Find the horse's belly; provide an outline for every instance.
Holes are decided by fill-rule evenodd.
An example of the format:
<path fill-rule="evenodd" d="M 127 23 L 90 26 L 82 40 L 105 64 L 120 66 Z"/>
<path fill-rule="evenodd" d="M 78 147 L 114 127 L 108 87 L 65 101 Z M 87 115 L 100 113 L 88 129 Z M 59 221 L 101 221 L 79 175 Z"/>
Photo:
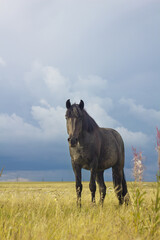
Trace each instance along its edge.
<path fill-rule="evenodd" d="M 114 152 L 110 153 L 112 154 L 106 154 L 106 156 L 102 157 L 100 160 L 98 165 L 98 169 L 103 169 L 101 170 L 107 169 L 116 165 L 118 158 L 117 159 L 117 154 Z"/>
<path fill-rule="evenodd" d="M 102 170 L 107 169 L 114 166 L 115 165 L 117 161 L 114 159 L 106 159 L 108 160 L 101 161 L 98 166 L 98 170 Z"/>

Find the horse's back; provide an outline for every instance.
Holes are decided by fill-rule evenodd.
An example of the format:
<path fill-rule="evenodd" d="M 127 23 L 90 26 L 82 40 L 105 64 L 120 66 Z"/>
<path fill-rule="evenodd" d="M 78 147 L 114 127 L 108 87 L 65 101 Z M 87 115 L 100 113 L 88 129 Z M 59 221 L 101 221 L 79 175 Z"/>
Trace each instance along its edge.
<path fill-rule="evenodd" d="M 99 161 L 99 168 L 102 169 L 102 168 L 105 169 L 112 167 L 113 167 L 116 165 L 122 167 L 124 166 L 124 145 L 123 140 L 121 136 L 116 130 L 109 128 L 100 128 L 101 138 L 102 136 L 101 154 Z"/>

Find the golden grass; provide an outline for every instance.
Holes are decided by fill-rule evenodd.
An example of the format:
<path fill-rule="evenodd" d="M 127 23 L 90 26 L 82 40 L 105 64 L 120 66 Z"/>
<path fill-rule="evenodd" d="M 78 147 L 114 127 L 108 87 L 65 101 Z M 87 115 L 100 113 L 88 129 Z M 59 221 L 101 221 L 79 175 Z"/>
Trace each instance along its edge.
<path fill-rule="evenodd" d="M 141 185 L 137 187 L 134 183 L 128 183 L 129 190 L 132 203 L 128 206 L 119 206 L 114 192 L 112 183 L 106 183 L 108 189 L 103 209 L 98 203 L 99 201 L 99 194 L 97 188 L 96 201 L 96 205 L 92 205 L 90 202 L 91 197 L 87 182 L 83 183 L 82 202 L 82 209 L 77 208 L 76 203 L 75 182 L 63 183 L 4 183 L 0 182 L 0 240 L 8 239 L 25 240 L 53 240 L 75 240 L 100 240 L 143 239 L 147 240 L 154 239 L 160 240 L 160 208 L 160 199 L 156 201 L 156 196 L 157 190 L 156 183 L 141 183 Z"/>

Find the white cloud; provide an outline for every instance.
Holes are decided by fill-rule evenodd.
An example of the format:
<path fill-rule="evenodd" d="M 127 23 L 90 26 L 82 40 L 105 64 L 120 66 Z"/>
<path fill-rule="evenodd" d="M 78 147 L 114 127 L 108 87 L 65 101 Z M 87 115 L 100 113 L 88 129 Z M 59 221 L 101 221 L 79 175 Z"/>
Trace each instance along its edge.
<path fill-rule="evenodd" d="M 6 114 L 0 114 L 0 134 L 1 136 L 0 141 L 3 142 L 15 142 L 21 140 L 25 140 L 23 141 L 34 139 L 38 140 L 41 135 L 41 131 L 39 128 L 35 127 L 30 124 L 26 122 L 20 117 L 15 114 L 10 115 Z"/>
<path fill-rule="evenodd" d="M 58 140 L 63 138 L 66 132 L 65 119 L 65 109 L 59 106 L 55 108 L 51 107 L 46 108 L 39 106 L 33 106 L 32 109 L 32 115 L 39 125 L 42 132 L 43 133 L 41 137 L 44 139 L 50 140 L 51 139 Z"/>
<path fill-rule="evenodd" d="M 55 105 L 64 103 L 68 96 L 70 96 L 70 87 L 72 86 L 71 82 L 67 78 L 62 75 L 58 69 L 51 66 L 44 66 L 37 61 L 33 61 L 32 67 L 31 71 L 27 72 L 25 75 L 25 84 L 32 98 L 37 100 L 38 102 L 40 99 L 44 99 L 51 103 Z"/>
<path fill-rule="evenodd" d="M 41 99 L 40 102 L 41 105 L 45 107 L 50 108 L 51 107 L 49 103 L 48 105 L 48 103 L 45 99 Z"/>
<path fill-rule="evenodd" d="M 6 65 L 6 63 L 2 57 L 0 57 L 0 66 L 5 67 Z"/>
<path fill-rule="evenodd" d="M 76 90 L 78 89 L 80 92 L 88 92 L 89 94 L 92 93 L 92 95 L 102 94 L 107 88 L 108 84 L 106 79 L 101 78 L 100 76 L 94 75 L 90 75 L 86 77 L 82 77 L 80 75 L 77 80 L 73 84 L 73 89 Z"/>
<path fill-rule="evenodd" d="M 52 94 L 56 94 L 58 96 L 60 95 L 58 94 L 59 92 L 61 96 L 64 96 L 65 93 L 69 91 L 69 80 L 63 76 L 61 74 L 58 69 L 54 68 L 50 66 L 47 66 L 42 68 L 42 71 L 44 75 L 44 79 L 43 77 L 45 83 L 48 88 L 52 93 Z"/>
<path fill-rule="evenodd" d="M 53 108 L 48 105 L 47 108 L 39 106 L 34 106 L 33 105 L 31 115 L 32 113 L 33 118 L 39 126 L 37 127 L 31 124 L 26 122 L 23 118 L 20 117 L 15 114 L 10 115 L 6 114 L 0 114 L 0 134 L 1 136 L 0 141 L 3 142 L 17 142 L 21 141 L 25 142 L 32 141 L 48 141 L 53 140 L 58 141 L 64 137 L 66 133 L 65 124 L 65 109 L 64 109 L 60 107 Z"/>
<path fill-rule="evenodd" d="M 100 104 L 94 103 L 88 103 L 87 106 L 87 111 L 90 115 L 90 116 L 94 118 L 94 119 L 100 127 L 107 127 L 105 128 L 109 127 L 114 128 L 116 125 L 117 127 L 118 122 L 119 121 L 117 121 L 110 116 L 109 115 L 104 109 L 104 108 L 99 105 Z"/>
<path fill-rule="evenodd" d="M 157 125 L 159 125 L 160 121 L 160 111 L 158 111 L 154 109 L 147 109 L 142 105 L 136 105 L 134 100 L 132 99 L 127 99 L 123 98 L 121 99 L 120 100 L 120 104 L 124 105 L 128 107 L 129 107 L 129 112 L 135 117 L 155 127 Z"/>
<path fill-rule="evenodd" d="M 141 132 L 133 132 L 129 130 L 124 127 L 117 127 L 116 129 L 121 135 L 125 143 L 125 145 L 130 146 L 145 146 L 149 141 L 149 137 L 145 134 Z"/>
<path fill-rule="evenodd" d="M 32 69 L 25 74 L 25 81 L 26 87 L 29 91 L 32 97 L 39 101 L 39 99 L 44 99 L 51 103 L 55 105 L 65 105 L 65 101 L 70 98 L 72 102 L 77 102 L 81 99 L 87 102 L 91 102 L 95 103 L 95 102 L 102 105 L 106 105 L 110 109 L 113 104 L 111 99 L 106 97 L 106 92 L 108 85 L 108 81 L 96 75 L 91 75 L 84 77 L 79 76 L 75 79 L 65 77 L 60 71 L 60 70 L 51 66 L 46 66 L 41 64 L 37 61 L 34 61 L 32 65 Z"/>

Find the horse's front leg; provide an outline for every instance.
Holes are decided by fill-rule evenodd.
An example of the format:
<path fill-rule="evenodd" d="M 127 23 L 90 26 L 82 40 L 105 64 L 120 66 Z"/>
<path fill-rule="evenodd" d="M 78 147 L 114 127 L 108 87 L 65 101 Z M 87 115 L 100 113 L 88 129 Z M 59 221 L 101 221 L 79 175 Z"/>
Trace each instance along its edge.
<path fill-rule="evenodd" d="M 96 171 L 93 167 L 91 170 L 90 181 L 89 186 L 91 193 L 91 200 L 94 204 L 95 203 L 95 199 L 96 185 L 95 178 L 96 180 Z"/>
<path fill-rule="evenodd" d="M 80 206 L 81 208 L 81 194 L 82 190 L 81 177 L 81 167 L 73 162 L 72 161 L 72 165 L 75 176 L 76 185 L 77 201 L 77 206 Z"/>

